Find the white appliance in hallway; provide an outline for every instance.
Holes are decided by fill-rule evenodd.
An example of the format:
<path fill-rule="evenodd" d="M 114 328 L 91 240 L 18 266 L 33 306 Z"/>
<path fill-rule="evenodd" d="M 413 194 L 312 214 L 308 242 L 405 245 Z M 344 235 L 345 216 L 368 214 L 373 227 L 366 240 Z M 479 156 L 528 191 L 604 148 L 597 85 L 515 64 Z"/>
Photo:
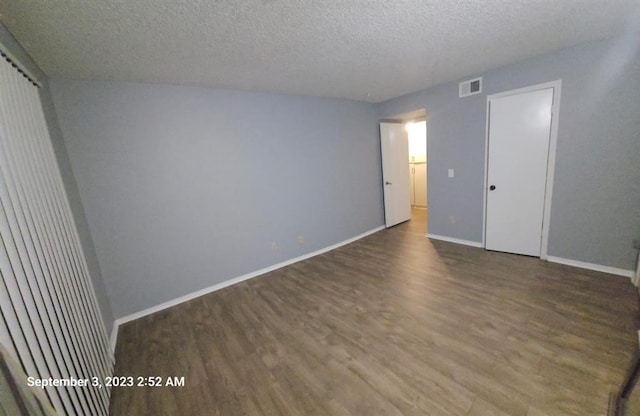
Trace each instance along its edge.
<path fill-rule="evenodd" d="M 422 208 L 427 208 L 427 164 L 423 162 L 417 163 L 410 163 L 410 173 L 411 201 L 411 205 Z"/>

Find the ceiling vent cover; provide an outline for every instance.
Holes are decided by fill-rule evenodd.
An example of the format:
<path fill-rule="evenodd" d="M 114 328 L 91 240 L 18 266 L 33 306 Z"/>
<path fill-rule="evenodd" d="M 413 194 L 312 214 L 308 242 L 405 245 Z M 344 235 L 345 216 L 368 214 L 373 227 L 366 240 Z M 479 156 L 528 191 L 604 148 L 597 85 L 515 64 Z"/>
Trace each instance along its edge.
<path fill-rule="evenodd" d="M 459 97 L 465 97 L 481 93 L 482 91 L 482 77 L 477 78 L 465 81 L 459 83 Z"/>

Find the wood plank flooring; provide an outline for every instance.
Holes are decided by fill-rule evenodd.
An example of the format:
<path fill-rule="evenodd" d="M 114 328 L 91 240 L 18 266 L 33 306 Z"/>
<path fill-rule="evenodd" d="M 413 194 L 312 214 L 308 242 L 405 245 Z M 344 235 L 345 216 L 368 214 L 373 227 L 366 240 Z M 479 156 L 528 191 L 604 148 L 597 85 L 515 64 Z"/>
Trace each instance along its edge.
<path fill-rule="evenodd" d="M 121 326 L 116 351 L 116 374 L 131 376 L 185 376 L 186 387 L 120 387 L 113 390 L 110 414 L 117 415 L 476 415 L 605 415 L 609 393 L 620 385 L 637 344 L 636 321 L 638 314 L 637 296 L 628 279 L 544 262 L 536 259 L 425 239 L 425 218 L 415 214 L 412 221 L 377 233 L 352 244 Z"/>

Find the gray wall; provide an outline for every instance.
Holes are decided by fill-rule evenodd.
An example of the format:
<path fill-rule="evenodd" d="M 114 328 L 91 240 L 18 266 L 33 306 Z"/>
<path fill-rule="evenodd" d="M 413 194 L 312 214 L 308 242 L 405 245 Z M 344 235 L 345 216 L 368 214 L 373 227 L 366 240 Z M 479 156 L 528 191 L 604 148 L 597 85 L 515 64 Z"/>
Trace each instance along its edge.
<path fill-rule="evenodd" d="M 428 153 L 429 233 L 478 242 L 482 241 L 483 190 L 485 142 L 486 95 L 554 80 L 562 79 L 562 92 L 548 253 L 552 256 L 633 270 L 636 252 L 632 249 L 631 240 L 640 236 L 640 57 L 636 38 L 630 37 L 581 45 L 483 73 L 484 94 L 458 99 L 457 82 L 425 90 L 379 104 L 379 114 L 381 118 L 426 107 L 428 124 Z M 456 178 L 447 178 L 447 168 L 455 168 Z M 456 217 L 455 225 L 449 222 L 450 214 Z"/>
<path fill-rule="evenodd" d="M 39 91 L 53 146 L 71 208 L 94 287 L 104 323 L 108 332 L 112 328 L 114 319 L 97 258 L 83 208 L 80 199 L 76 182 L 72 171 L 58 123 L 49 88 L 48 79 L 5 27 L 0 24 L 0 41 L 15 58 L 43 84 Z"/>
<path fill-rule="evenodd" d="M 374 105 L 349 101 L 151 84 L 51 80 L 55 106 L 116 317 L 121 317 L 224 281 L 296 257 L 355 236 L 383 224 L 383 215 L 377 113 Z M 296 245 L 296 236 L 304 235 L 305 245 Z M 271 249 L 272 240 L 280 246 L 275 254 Z"/>

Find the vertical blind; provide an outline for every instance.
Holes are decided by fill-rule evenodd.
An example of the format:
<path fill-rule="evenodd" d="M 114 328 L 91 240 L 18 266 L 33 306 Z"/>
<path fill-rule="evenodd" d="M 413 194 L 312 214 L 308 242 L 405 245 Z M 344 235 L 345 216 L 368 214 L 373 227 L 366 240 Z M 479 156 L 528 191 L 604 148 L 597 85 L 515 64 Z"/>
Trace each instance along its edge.
<path fill-rule="evenodd" d="M 89 386 L 78 387 L 64 386 L 44 388 L 46 395 L 58 414 L 108 415 L 109 388 L 101 386 L 104 379 L 112 374 L 113 359 L 79 239 L 50 139 L 37 88 L 6 59 L 0 57 L 0 272 L 3 278 L 0 287 L 0 342 L 21 364 L 26 375 L 38 379 L 68 380 L 75 379 L 89 380 Z M 92 386 L 95 379 L 100 385 Z"/>

